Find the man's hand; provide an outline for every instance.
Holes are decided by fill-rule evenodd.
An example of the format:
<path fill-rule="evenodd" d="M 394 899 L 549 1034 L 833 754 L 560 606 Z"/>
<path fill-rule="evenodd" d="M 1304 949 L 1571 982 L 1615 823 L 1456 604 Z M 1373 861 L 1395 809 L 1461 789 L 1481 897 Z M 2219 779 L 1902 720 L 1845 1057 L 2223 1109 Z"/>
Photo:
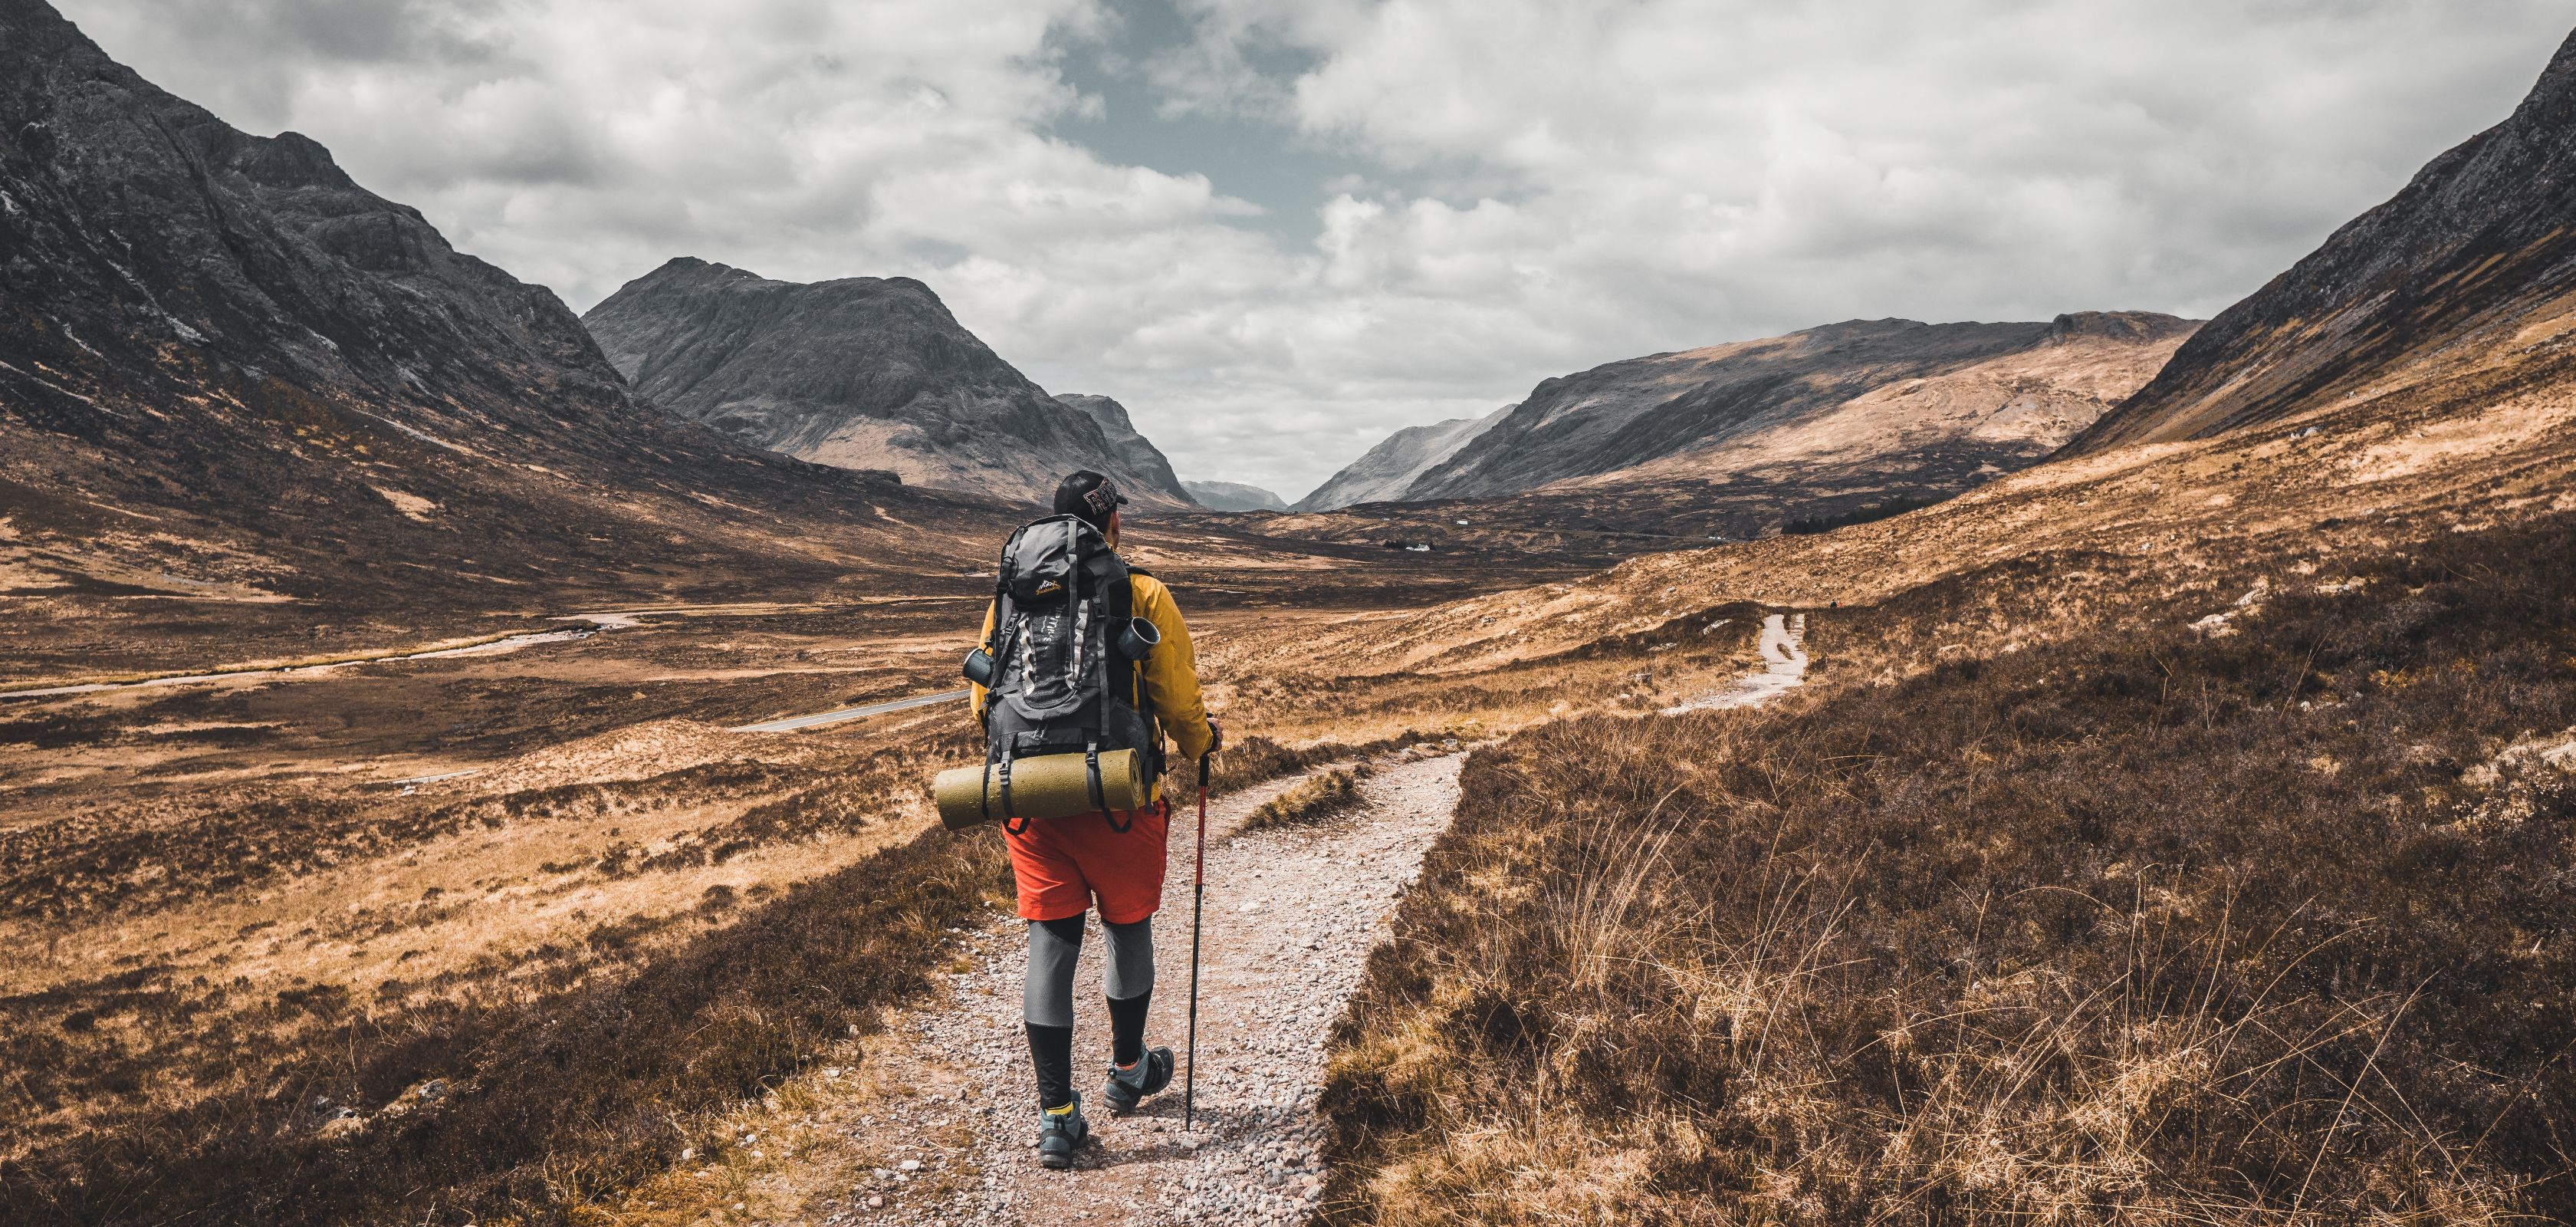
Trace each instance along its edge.
<path fill-rule="evenodd" d="M 1208 724 L 1210 735 L 1210 744 L 1206 754 L 1212 755 L 1222 748 L 1224 739 L 1222 727 L 1215 718 L 1209 717 Z"/>

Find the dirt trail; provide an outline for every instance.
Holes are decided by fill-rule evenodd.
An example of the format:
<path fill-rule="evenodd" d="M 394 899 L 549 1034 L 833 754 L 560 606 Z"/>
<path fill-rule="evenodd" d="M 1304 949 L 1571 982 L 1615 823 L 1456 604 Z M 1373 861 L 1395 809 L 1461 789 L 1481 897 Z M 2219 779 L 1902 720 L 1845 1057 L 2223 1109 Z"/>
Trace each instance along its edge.
<path fill-rule="evenodd" d="M 1095 1130 L 1074 1171 L 1047 1172 L 1034 1161 L 1035 1101 L 1020 1018 L 1026 926 L 1005 914 L 958 938 L 962 954 L 940 999 L 895 1016 L 854 1080 L 827 1069 L 819 1100 L 742 1137 L 745 1148 L 821 1132 L 829 1141 L 759 1165 L 738 1188 L 763 1202 L 765 1213 L 738 1204 L 726 1221 L 767 1221 L 789 1204 L 822 1226 L 946 1224 L 1059 1227 L 1081 1224 L 1287 1224 L 1307 1221 L 1322 1186 L 1323 1122 L 1316 1112 L 1327 1038 L 1428 847 L 1454 814 L 1464 753 L 1448 751 L 1419 749 L 1373 761 L 1359 812 L 1313 826 L 1241 832 L 1251 811 L 1298 781 L 1290 779 L 1247 790 L 1210 807 L 1198 1062 L 1197 1129 L 1184 1132 L 1181 1080 L 1130 1117 L 1111 1117 L 1099 1099 L 1108 1043 L 1101 977 L 1106 943 L 1093 919 L 1077 984 L 1076 1082 Z M 1184 805 L 1174 815 L 1164 909 L 1157 922 L 1158 981 L 1147 1042 L 1184 1051 L 1189 976 L 1191 813 Z M 1765 667 L 1677 710 L 1757 706 L 1802 683 L 1804 615 L 1769 615 L 1760 644 Z"/>
<path fill-rule="evenodd" d="M 1739 677 L 1715 692 L 1663 710 L 1665 714 L 1681 714 L 1689 711 L 1757 706 L 1790 689 L 1803 685 L 1809 662 L 1803 648 L 1806 614 L 1767 614 L 1758 646 L 1765 667 L 1763 672 Z"/>
<path fill-rule="evenodd" d="M 852 1139 L 884 1165 L 858 1174 L 854 1190 L 822 1217 L 824 1223 L 980 1223 L 1056 1227 L 1085 1224 L 1291 1223 L 1304 1221 L 1321 1186 L 1321 1121 L 1314 1111 L 1324 1060 L 1325 1037 L 1431 842 L 1455 809 L 1460 752 L 1383 758 L 1363 785 L 1363 809 L 1312 827 L 1237 833 L 1252 809 L 1294 781 L 1246 791 L 1210 808 L 1195 1133 L 1183 1133 L 1182 1080 L 1131 1116 L 1111 1118 L 1099 1095 L 1108 1047 L 1101 975 L 1105 946 L 1094 919 L 1077 984 L 1076 1082 L 1095 1133 L 1076 1170 L 1048 1172 L 1034 1162 L 1035 1106 L 1020 1021 L 1025 926 L 1007 916 L 964 938 L 973 969 L 952 976 L 948 1001 L 898 1022 L 898 1042 L 877 1044 L 866 1077 L 877 1090 Z M 1166 909 L 1157 920 L 1158 981 L 1147 1041 L 1185 1054 L 1193 812 L 1175 809 Z"/>

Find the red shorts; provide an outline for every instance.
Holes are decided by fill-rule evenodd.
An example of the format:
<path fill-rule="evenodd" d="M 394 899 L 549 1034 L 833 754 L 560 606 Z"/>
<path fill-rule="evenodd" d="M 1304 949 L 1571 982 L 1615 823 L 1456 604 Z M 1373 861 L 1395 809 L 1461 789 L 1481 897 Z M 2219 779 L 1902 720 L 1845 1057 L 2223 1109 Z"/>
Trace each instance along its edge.
<path fill-rule="evenodd" d="M 1029 820 L 1020 834 L 1004 832 L 1017 886 L 1019 918 L 1047 922 L 1083 915 L 1096 899 L 1104 922 L 1126 924 L 1144 920 L 1159 910 L 1167 859 L 1168 801 L 1158 801 L 1153 807 L 1116 814 L 1127 828 L 1122 834 L 1097 813 L 1070 818 Z"/>

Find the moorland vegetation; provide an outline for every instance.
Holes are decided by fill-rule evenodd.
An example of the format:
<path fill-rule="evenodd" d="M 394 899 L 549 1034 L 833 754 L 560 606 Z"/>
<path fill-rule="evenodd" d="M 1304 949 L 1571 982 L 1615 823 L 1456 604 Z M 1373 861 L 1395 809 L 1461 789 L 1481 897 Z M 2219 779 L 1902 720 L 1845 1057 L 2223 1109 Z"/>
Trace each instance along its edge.
<path fill-rule="evenodd" d="M 1331 1223 L 2505 1222 L 2576 1217 L 2576 1179 L 2561 1134 L 2576 1099 L 2572 890 L 2576 890 L 2576 780 L 2536 752 L 2576 738 L 2576 518 L 2442 538 L 2370 556 L 2243 559 L 2222 578 L 2253 598 L 2198 626 L 2135 587 L 2157 569 L 2099 558 L 1960 577 L 1810 630 L 1809 648 L 1847 681 L 1769 710 L 1635 720 L 1602 715 L 1530 729 L 1470 759 L 1459 809 L 1343 1026 L 1327 1105 L 1338 1134 Z"/>

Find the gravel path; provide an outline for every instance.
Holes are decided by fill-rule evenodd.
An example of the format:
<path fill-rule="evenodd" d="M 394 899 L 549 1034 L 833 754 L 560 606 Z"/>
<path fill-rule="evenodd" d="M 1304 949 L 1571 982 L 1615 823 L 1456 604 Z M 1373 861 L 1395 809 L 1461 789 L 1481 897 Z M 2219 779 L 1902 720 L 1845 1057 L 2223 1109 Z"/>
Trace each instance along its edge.
<path fill-rule="evenodd" d="M 1122 1223 L 1175 1227 L 1306 1222 L 1324 1181 L 1319 1154 L 1325 1126 L 1315 1109 L 1326 1055 L 1324 1042 L 1427 848 L 1455 811 L 1462 757 L 1453 744 L 1445 751 L 1419 749 L 1373 762 L 1359 812 L 1312 827 L 1237 834 L 1250 811 L 1296 782 L 1292 778 L 1245 791 L 1211 807 L 1199 1039 L 1197 1130 L 1184 1132 L 1181 1080 L 1130 1117 L 1112 1118 L 1098 1099 L 1108 1045 L 1100 975 L 1106 944 L 1093 918 L 1077 983 L 1076 1087 L 1083 1092 L 1094 1135 L 1074 1171 L 1048 1172 L 1035 1163 L 1035 1098 L 1020 1017 L 1026 927 L 1008 916 L 958 937 L 964 958 L 943 1001 L 896 1017 L 890 1035 L 872 1044 L 863 1081 L 874 1090 L 835 1113 L 832 1129 L 881 1164 L 844 1181 L 813 1174 L 848 1191 L 823 1198 L 822 1226 L 954 1224 L 1037 1227 Z M 1191 811 L 1176 811 L 1164 911 L 1157 920 L 1158 983 L 1147 1043 L 1184 1050 L 1189 966 Z M 1765 668 L 1673 710 L 1757 706 L 1803 683 L 1805 615 L 1769 615 L 1759 644 Z"/>
<path fill-rule="evenodd" d="M 1233 834 L 1252 809 L 1292 781 L 1248 791 L 1211 808 L 1199 1036 L 1197 1130 L 1184 1133 L 1181 1079 L 1130 1117 L 1112 1118 L 1098 1096 L 1108 1047 L 1100 977 L 1105 945 L 1094 917 L 1077 984 L 1076 1081 L 1095 1132 L 1073 1171 L 1047 1172 L 1034 1162 L 1035 1106 L 1020 1017 L 1025 926 L 1008 917 L 962 938 L 971 968 L 953 976 L 949 1001 L 898 1022 L 905 1044 L 882 1044 L 870 1062 L 872 1075 L 924 1093 L 891 1098 L 862 1130 L 888 1165 L 874 1170 L 831 1223 L 965 1223 L 1065 1227 L 1075 1224 L 1285 1224 L 1305 1221 L 1320 1189 L 1323 1122 L 1315 1111 L 1329 1026 L 1357 984 L 1368 950 L 1383 938 L 1397 899 L 1456 805 L 1461 754 L 1437 752 L 1378 759 L 1360 811 L 1313 827 Z M 1157 921 L 1158 982 L 1147 1042 L 1185 1052 L 1193 812 L 1176 808 L 1165 910 Z"/>

